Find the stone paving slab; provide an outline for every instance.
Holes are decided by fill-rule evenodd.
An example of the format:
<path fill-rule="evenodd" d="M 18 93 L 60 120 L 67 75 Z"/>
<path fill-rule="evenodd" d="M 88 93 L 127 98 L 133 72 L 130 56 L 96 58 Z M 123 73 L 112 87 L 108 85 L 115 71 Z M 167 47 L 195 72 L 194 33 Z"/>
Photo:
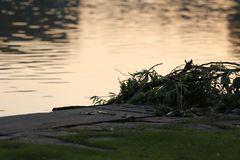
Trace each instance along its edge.
<path fill-rule="evenodd" d="M 0 118 L 0 140 L 2 139 L 8 140 L 13 139 L 17 141 L 27 143 L 50 144 L 69 145 L 88 149 L 99 150 L 105 150 L 100 148 L 94 148 L 80 144 L 72 144 L 64 142 L 55 138 L 57 136 L 73 134 L 77 134 L 79 130 L 87 129 L 100 130 L 113 130 L 119 128 L 137 129 L 139 126 L 150 125 L 156 125 L 160 126 L 168 124 L 184 122 L 184 127 L 209 131 L 220 131 L 219 124 L 221 126 L 240 127 L 240 116 L 231 116 L 231 119 L 222 121 L 218 120 L 213 124 L 200 123 L 196 125 L 195 123 L 188 123 L 193 120 L 192 118 L 172 117 L 156 117 L 154 107 L 150 106 L 132 105 L 125 104 L 121 105 L 113 105 L 89 107 L 73 106 L 75 107 L 65 107 L 60 109 L 60 110 L 48 113 L 41 113 L 3 117 Z M 202 117 L 202 121 L 207 118 Z"/>
<path fill-rule="evenodd" d="M 70 127 L 81 125 L 89 125 L 97 123 L 126 120 L 130 118 L 137 118 L 152 117 L 156 115 L 151 111 L 147 111 L 150 109 L 146 107 L 139 107 L 139 111 L 137 113 L 137 106 L 128 107 L 124 106 L 114 105 L 108 105 L 110 106 L 89 107 L 60 111 L 53 112 L 47 113 L 39 113 L 35 114 L 21 115 L 5 117 L 0 117 L 0 135 L 12 134 L 14 133 L 30 131 L 34 130 L 49 129 L 53 128 Z"/>

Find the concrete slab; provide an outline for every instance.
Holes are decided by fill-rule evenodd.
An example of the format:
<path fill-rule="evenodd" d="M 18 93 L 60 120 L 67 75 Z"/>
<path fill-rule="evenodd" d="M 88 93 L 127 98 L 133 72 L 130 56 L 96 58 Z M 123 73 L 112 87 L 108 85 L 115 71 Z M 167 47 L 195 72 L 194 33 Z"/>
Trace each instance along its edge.
<path fill-rule="evenodd" d="M 96 123 L 127 120 L 130 119 L 150 117 L 155 116 L 153 111 L 149 111 L 148 112 L 149 108 L 141 106 L 129 106 L 109 105 L 110 106 L 105 106 L 93 107 L 83 108 L 68 110 L 59 111 L 47 113 L 39 113 L 35 114 L 21 115 L 5 117 L 0 117 L 0 134 L 6 135 L 7 134 L 15 134 L 19 132 L 23 132 L 35 130 L 48 129 L 66 127 L 71 127 L 81 125 L 90 125 Z M 139 111 L 136 109 L 139 107 Z"/>

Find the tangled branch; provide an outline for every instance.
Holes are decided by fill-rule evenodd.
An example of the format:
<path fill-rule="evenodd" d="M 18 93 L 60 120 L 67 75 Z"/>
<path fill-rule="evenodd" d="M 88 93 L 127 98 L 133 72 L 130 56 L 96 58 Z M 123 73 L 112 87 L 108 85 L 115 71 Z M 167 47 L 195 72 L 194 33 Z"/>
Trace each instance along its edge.
<path fill-rule="evenodd" d="M 145 104 L 158 106 L 161 111 L 168 113 L 173 110 L 176 113 L 185 113 L 193 108 L 210 109 L 217 111 L 224 111 L 236 108 L 240 108 L 240 64 L 229 62 L 211 62 L 199 65 L 194 64 L 192 60 L 182 65 L 177 67 L 168 74 L 164 76 L 158 74 L 154 68 L 162 64 L 161 63 L 155 65 L 149 69 L 144 70 L 130 74 L 131 77 L 126 80 L 120 82 L 120 93 L 112 95 L 108 101 L 102 101 L 98 98 L 96 102 L 103 102 L 107 104 L 120 103 Z"/>

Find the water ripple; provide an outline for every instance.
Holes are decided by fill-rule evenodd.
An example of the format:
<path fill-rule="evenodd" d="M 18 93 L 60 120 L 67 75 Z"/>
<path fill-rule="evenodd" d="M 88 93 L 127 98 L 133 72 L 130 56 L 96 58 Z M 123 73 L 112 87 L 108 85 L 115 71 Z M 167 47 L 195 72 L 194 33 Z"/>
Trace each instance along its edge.
<path fill-rule="evenodd" d="M 113 90 L 117 92 L 118 83 L 114 83 L 118 76 L 113 68 L 118 68 L 124 72 L 133 71 L 150 66 L 155 63 L 163 62 L 165 66 L 161 70 L 165 73 L 170 69 L 190 58 L 199 63 L 212 60 L 228 60 L 240 62 L 240 0 L 137 0 L 31 0 L 0 0 L 0 87 L 1 109 L 5 109 L 4 115 L 23 112 L 21 110 L 34 111 L 45 111 L 50 109 L 45 107 L 77 104 L 89 104 L 85 97 L 92 94 L 101 95 Z"/>

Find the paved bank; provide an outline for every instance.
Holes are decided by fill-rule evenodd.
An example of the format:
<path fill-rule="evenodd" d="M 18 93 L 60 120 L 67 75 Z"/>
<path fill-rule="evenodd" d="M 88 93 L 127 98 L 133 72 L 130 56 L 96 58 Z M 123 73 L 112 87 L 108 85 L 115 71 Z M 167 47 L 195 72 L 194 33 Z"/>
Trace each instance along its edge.
<path fill-rule="evenodd" d="M 221 131 L 222 126 L 239 127 L 240 125 L 240 117 L 238 116 L 232 119 L 217 120 L 210 124 L 203 117 L 204 121 L 197 124 L 191 122 L 195 120 L 191 118 L 171 117 L 159 117 L 155 115 L 155 111 L 154 107 L 149 106 L 135 105 L 130 105 L 124 104 L 122 105 L 112 105 L 89 107 L 83 107 L 79 106 L 59 108 L 53 112 L 47 113 L 41 113 L 3 117 L 0 118 L 0 139 L 15 140 L 21 142 L 27 143 L 48 144 L 52 144 L 69 145 L 76 146 L 76 144 L 69 144 L 58 139 L 55 137 L 65 135 L 74 134 L 75 130 L 90 129 L 96 130 L 97 129 L 104 130 L 109 129 L 111 130 L 117 128 L 136 128 L 140 125 L 162 125 L 175 123 L 182 122 L 186 123 L 185 127 L 196 129 L 211 131 Z M 78 145 L 78 147 L 89 148 L 89 146 Z M 96 150 L 98 148 L 91 148 Z"/>
<path fill-rule="evenodd" d="M 86 107 L 76 107 L 73 109 L 58 111 L 47 113 L 39 113 L 35 114 L 21 115 L 5 117 L 0 117 L 0 135 L 17 133 L 19 132 L 23 132 L 42 129 L 54 129 L 64 127 L 71 127 L 83 125 L 89 125 L 97 123 L 110 122 L 125 121 L 132 119 L 138 119 L 151 117 L 155 117 L 154 111 L 153 107 L 146 106 L 124 105 L 107 105 L 109 106 Z"/>

